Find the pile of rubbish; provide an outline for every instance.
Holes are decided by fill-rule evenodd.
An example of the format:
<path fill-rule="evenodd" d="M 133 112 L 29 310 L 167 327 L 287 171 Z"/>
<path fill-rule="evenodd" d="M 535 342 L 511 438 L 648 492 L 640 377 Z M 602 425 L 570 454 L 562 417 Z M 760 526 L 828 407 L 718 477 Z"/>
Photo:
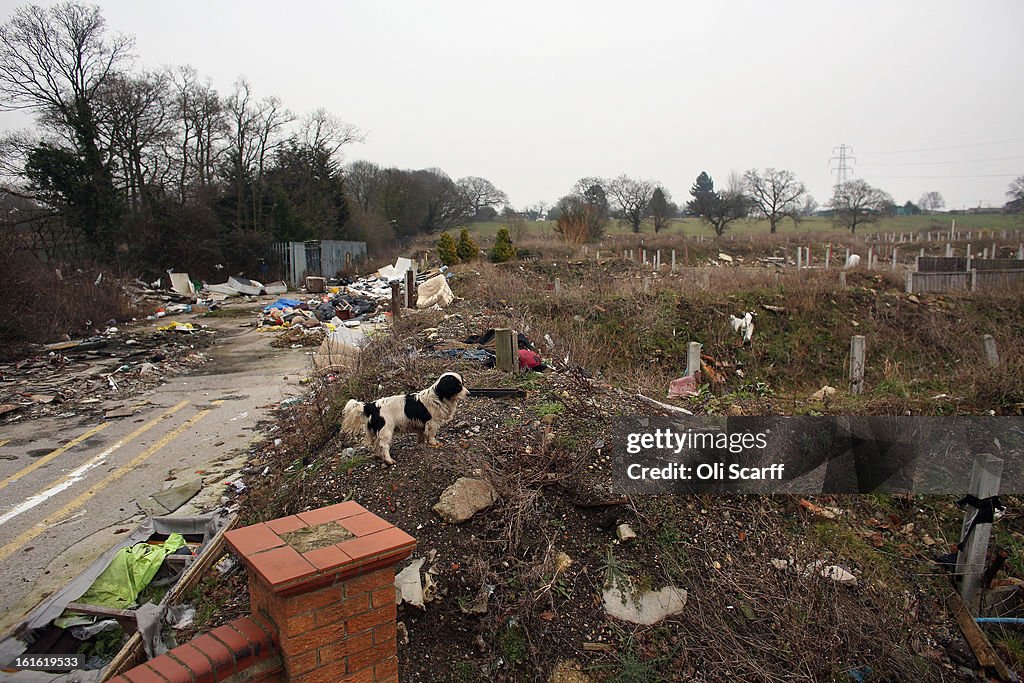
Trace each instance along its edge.
<path fill-rule="evenodd" d="M 130 416 L 138 406 L 130 404 L 130 397 L 167 377 L 189 371 L 206 363 L 208 358 L 201 350 L 212 342 L 213 333 L 191 324 L 171 323 L 167 332 L 143 330 L 122 331 L 112 325 L 103 333 L 86 339 L 72 340 L 46 345 L 37 354 L 15 362 L 0 364 L 0 420 L 14 421 L 48 415 L 63 417 L 98 414 L 108 417 Z"/>

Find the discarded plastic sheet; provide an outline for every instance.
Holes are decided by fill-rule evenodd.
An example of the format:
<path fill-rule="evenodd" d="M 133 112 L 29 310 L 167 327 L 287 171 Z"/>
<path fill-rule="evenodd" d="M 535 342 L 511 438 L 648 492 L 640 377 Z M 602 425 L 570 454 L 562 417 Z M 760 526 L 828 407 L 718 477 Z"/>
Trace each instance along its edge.
<path fill-rule="evenodd" d="M 301 301 L 295 299 L 285 298 L 279 298 L 278 300 L 264 307 L 263 311 L 266 312 L 272 310 L 272 309 L 283 310 L 287 308 L 295 308 L 301 305 Z"/>
<path fill-rule="evenodd" d="M 227 284 L 241 294 L 252 296 L 257 296 L 261 294 L 263 290 L 263 285 L 257 281 L 231 276 L 229 276 Z"/>
<path fill-rule="evenodd" d="M 277 295 L 287 293 L 288 287 L 286 283 L 282 281 L 275 281 L 264 286 L 265 293 L 269 295 Z"/>
<path fill-rule="evenodd" d="M 191 499 L 202 489 L 202 480 L 194 479 L 151 495 L 149 498 L 156 504 L 152 506 L 143 505 L 153 514 L 166 514 L 174 512 Z"/>
<path fill-rule="evenodd" d="M 687 397 L 698 395 L 697 384 L 697 378 L 691 374 L 671 381 L 668 392 L 668 398 Z"/>
<path fill-rule="evenodd" d="M 157 327 L 157 331 L 166 331 L 189 332 L 199 329 L 191 323 L 181 323 L 177 321 L 173 321 L 166 325 Z"/>
<path fill-rule="evenodd" d="M 96 579 L 85 593 L 80 596 L 77 601 L 85 604 L 120 609 L 126 609 L 134 603 L 139 594 L 150 582 L 159 569 L 165 558 L 186 543 L 181 534 L 173 533 L 163 544 L 155 545 L 140 543 L 120 550 L 107 567 Z M 54 621 L 55 625 L 62 628 L 94 622 L 96 617 L 83 616 L 73 613 L 67 613 Z"/>
<path fill-rule="evenodd" d="M 424 608 L 423 587 L 420 576 L 420 571 L 426 559 L 421 557 L 399 572 L 395 579 L 396 603 L 406 602 L 420 608 Z"/>
<path fill-rule="evenodd" d="M 436 304 L 442 307 L 446 307 L 454 301 L 454 295 L 450 288 L 444 275 L 442 274 L 433 277 L 427 280 L 420 285 L 418 289 L 417 308 L 430 308 Z"/>
<path fill-rule="evenodd" d="M 313 357 L 315 367 L 319 370 L 334 369 L 342 369 L 353 367 L 358 360 L 361 350 L 370 340 L 365 327 L 346 327 L 339 327 L 326 337 Z"/>

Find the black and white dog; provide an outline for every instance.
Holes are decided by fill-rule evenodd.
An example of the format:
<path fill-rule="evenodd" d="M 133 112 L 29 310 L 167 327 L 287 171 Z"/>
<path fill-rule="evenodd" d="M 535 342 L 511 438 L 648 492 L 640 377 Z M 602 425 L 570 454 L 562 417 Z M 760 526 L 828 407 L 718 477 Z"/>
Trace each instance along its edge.
<path fill-rule="evenodd" d="M 395 464 L 390 455 L 390 445 L 394 432 L 414 432 L 419 434 L 420 442 L 425 438 L 431 447 L 440 447 L 436 435 L 440 427 L 454 416 L 458 402 L 470 394 L 464 386 L 461 375 L 454 372 L 446 372 L 430 387 L 414 394 L 394 395 L 366 403 L 352 399 L 348 401 L 343 411 L 342 428 L 353 435 L 363 432 L 367 444 L 385 463 Z"/>

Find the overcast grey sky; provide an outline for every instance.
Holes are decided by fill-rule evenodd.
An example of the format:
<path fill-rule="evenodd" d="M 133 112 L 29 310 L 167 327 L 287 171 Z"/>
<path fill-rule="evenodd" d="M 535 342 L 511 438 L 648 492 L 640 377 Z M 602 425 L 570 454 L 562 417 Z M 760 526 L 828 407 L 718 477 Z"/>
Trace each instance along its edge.
<path fill-rule="evenodd" d="M 626 174 L 660 180 L 681 203 L 698 172 L 705 169 L 723 186 L 730 171 L 771 166 L 793 170 L 823 205 L 831 194 L 830 157 L 838 144 L 853 146 L 853 175 L 890 192 L 899 203 L 938 189 L 950 207 L 1004 204 L 1007 184 L 1024 171 L 1024 91 L 1022 87 L 1024 4 L 1021 0 L 756 1 L 696 2 L 271 2 L 238 0 L 154 2 L 115 0 L 100 3 L 111 29 L 135 35 L 138 64 L 147 68 L 191 64 L 225 94 L 239 75 L 247 76 L 257 96 L 277 95 L 299 115 L 321 106 L 367 132 L 366 143 L 349 148 L 346 157 L 406 168 L 441 167 L 453 177 L 480 174 L 507 192 L 516 207 L 559 198 L 580 176 Z M 3 113 L 0 128 L 25 127 L 25 116 Z M 23 2 L 0 1 L 4 21 Z"/>

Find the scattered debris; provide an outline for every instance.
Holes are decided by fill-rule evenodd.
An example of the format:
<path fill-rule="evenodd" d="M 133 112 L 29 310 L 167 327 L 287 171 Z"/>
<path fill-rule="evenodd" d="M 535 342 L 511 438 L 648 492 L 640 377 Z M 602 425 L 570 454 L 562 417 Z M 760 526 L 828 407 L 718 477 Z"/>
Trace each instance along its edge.
<path fill-rule="evenodd" d="M 825 385 L 811 395 L 812 400 L 822 401 L 835 395 L 837 391 L 835 387 Z"/>
<path fill-rule="evenodd" d="M 397 575 L 395 579 L 396 603 L 406 602 L 422 609 L 425 608 L 423 586 L 420 576 L 420 571 L 426 560 L 424 557 L 413 561 L 401 571 Z"/>
<path fill-rule="evenodd" d="M 616 528 L 616 535 L 619 540 L 625 543 L 634 540 L 637 536 L 630 526 L 631 525 L 623 523 Z"/>
<path fill-rule="evenodd" d="M 754 318 L 756 314 L 748 311 L 743 314 L 743 317 L 737 317 L 730 314 L 730 323 L 733 330 L 742 336 L 744 344 L 750 344 L 754 330 Z"/>
<path fill-rule="evenodd" d="M 628 595 L 621 590 L 617 584 L 605 589 L 603 596 L 604 608 L 608 615 L 628 622 L 643 625 L 652 625 L 658 623 L 668 617 L 682 612 L 687 602 L 687 591 L 673 586 L 668 586 L 657 591 L 653 590 L 641 591 Z"/>
<path fill-rule="evenodd" d="M 486 480 L 475 478 L 462 477 L 444 491 L 432 509 L 437 514 L 447 523 L 454 524 L 465 522 L 478 512 L 490 506 L 497 498 L 497 494 L 493 486 Z"/>

